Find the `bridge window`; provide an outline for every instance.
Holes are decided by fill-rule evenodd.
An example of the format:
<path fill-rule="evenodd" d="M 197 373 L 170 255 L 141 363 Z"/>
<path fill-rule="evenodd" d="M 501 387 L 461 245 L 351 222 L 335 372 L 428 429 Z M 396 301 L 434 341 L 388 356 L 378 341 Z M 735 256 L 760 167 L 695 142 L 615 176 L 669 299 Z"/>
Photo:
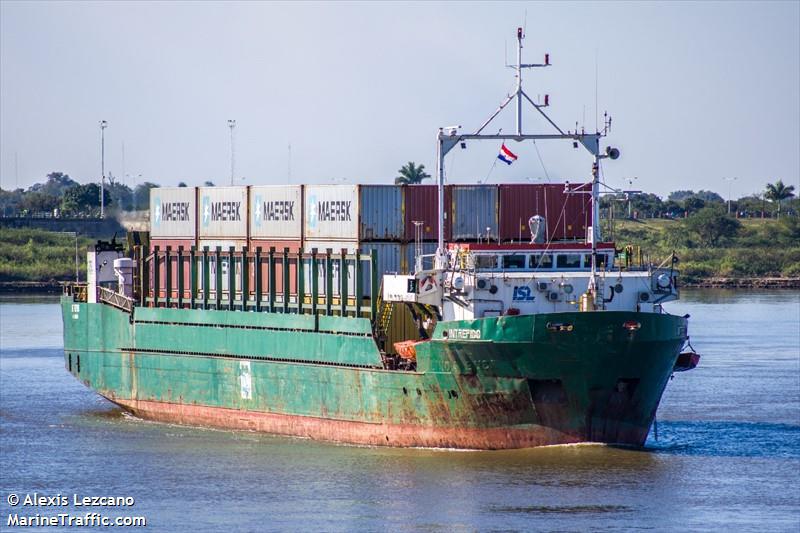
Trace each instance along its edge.
<path fill-rule="evenodd" d="M 557 254 L 557 260 L 556 265 L 558 269 L 574 269 L 581 268 L 581 254 Z"/>
<path fill-rule="evenodd" d="M 551 254 L 537 254 L 530 256 L 530 268 L 540 270 L 551 270 L 553 265 L 553 260 Z"/>
<path fill-rule="evenodd" d="M 503 269 L 524 269 L 526 266 L 526 255 L 503 255 Z"/>
<path fill-rule="evenodd" d="M 475 269 L 496 269 L 498 264 L 497 255 L 475 255 L 474 257 Z"/>
<path fill-rule="evenodd" d="M 598 253 L 597 256 L 597 268 L 604 268 L 606 265 L 606 254 Z M 584 268 L 591 268 L 592 257 L 591 254 L 584 254 L 583 264 Z"/>

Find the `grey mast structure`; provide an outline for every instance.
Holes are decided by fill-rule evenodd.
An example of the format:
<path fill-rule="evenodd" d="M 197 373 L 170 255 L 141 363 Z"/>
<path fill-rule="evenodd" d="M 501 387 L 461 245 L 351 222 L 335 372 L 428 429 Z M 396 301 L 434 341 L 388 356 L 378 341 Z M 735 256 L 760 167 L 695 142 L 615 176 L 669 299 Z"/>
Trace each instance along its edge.
<path fill-rule="evenodd" d="M 517 64 L 510 66 L 516 70 L 517 83 L 515 92 L 507 96 L 497 109 L 473 134 L 459 133 L 460 126 L 440 128 L 437 133 L 437 171 L 439 216 L 438 243 L 435 269 L 445 271 L 448 267 L 447 253 L 444 241 L 444 156 L 457 145 L 468 140 L 513 140 L 519 142 L 530 140 L 571 140 L 576 149 L 579 142 L 593 157 L 591 191 L 567 190 L 570 194 L 591 194 L 592 226 L 589 236 L 592 253 L 591 276 L 589 290 L 593 293 L 594 301 L 598 301 L 596 293 L 597 283 L 597 245 L 600 240 L 599 219 L 600 170 L 600 161 L 606 158 L 615 159 L 619 158 L 619 149 L 607 147 L 604 153 L 600 151 L 600 139 L 606 136 L 610 130 L 611 118 L 605 114 L 603 130 L 588 134 L 584 130 L 564 131 L 545 113 L 544 108 L 549 106 L 549 95 L 545 95 L 543 104 L 535 103 L 522 88 L 522 69 L 550 67 L 549 54 L 545 54 L 544 63 L 522 63 L 523 40 L 525 36 L 522 28 L 517 28 Z M 522 111 L 525 100 L 558 132 L 547 134 L 525 134 L 522 129 Z M 483 130 L 501 113 L 512 100 L 516 100 L 516 130 L 514 134 L 483 134 Z"/>

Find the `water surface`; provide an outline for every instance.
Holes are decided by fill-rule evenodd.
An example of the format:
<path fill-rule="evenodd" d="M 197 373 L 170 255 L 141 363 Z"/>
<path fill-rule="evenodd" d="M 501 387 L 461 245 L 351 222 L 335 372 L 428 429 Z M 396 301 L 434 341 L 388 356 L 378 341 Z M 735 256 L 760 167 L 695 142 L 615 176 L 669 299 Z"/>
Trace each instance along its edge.
<path fill-rule="evenodd" d="M 677 375 L 668 387 L 658 414 L 658 441 L 652 431 L 645 450 L 583 445 L 496 452 L 413 450 L 343 446 L 243 432 L 209 430 L 146 422 L 130 417 L 80 384 L 63 367 L 60 309 L 53 298 L 4 298 L 0 303 L 0 527 L 6 531 L 9 493 L 104 495 L 134 496 L 136 504 L 127 514 L 146 516 L 149 531 L 258 531 L 283 530 L 340 531 L 496 531 L 677 530 L 798 531 L 800 519 L 800 291 L 745 291 L 695 290 L 668 307 L 675 314 L 691 314 L 690 339 L 703 358 L 697 370 Z"/>

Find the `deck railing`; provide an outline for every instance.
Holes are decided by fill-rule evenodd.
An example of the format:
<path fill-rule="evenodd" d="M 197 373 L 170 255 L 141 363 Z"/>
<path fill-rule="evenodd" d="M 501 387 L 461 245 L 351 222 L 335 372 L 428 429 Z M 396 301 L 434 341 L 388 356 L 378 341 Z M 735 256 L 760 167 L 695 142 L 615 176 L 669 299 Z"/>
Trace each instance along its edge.
<path fill-rule="evenodd" d="M 372 251 L 369 255 L 328 249 L 321 253 L 314 249 L 310 252 L 258 248 L 254 250 L 216 247 L 164 249 L 143 247 L 138 252 L 140 256 L 137 292 L 140 306 L 255 311 L 303 314 L 321 314 L 332 316 L 377 317 L 378 309 L 379 276 L 376 252 Z"/>
<path fill-rule="evenodd" d="M 97 287 L 97 300 L 100 302 L 105 303 L 122 310 L 131 313 L 135 304 L 135 300 L 106 287 Z"/>

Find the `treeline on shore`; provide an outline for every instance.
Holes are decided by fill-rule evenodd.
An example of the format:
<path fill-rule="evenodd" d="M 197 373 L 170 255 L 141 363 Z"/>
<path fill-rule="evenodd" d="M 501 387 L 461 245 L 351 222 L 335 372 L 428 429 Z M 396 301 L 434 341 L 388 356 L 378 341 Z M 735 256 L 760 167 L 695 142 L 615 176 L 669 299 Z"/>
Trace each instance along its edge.
<path fill-rule="evenodd" d="M 42 282 L 76 280 L 76 264 L 80 280 L 86 280 L 86 249 L 93 241 L 88 237 L 72 234 L 25 228 L 20 229 L 0 227 L 0 282 Z"/>
<path fill-rule="evenodd" d="M 627 220 L 614 223 L 613 231 L 607 233 L 607 238 L 614 240 L 619 249 L 629 244 L 639 248 L 656 264 L 667 258 L 674 252 L 679 260 L 677 265 L 684 283 L 699 285 L 712 284 L 715 280 L 726 279 L 731 280 L 731 285 L 737 285 L 736 280 L 750 280 L 751 285 L 759 285 L 758 278 L 800 278 L 800 218 L 793 216 L 785 216 L 779 219 L 762 219 L 737 220 L 713 208 L 704 208 L 696 216 L 678 220 L 654 219 L 633 221 Z"/>
<path fill-rule="evenodd" d="M 800 200 L 796 196 L 793 186 L 778 180 L 773 183 L 767 183 L 762 191 L 726 201 L 718 193 L 711 191 L 680 190 L 671 192 L 666 199 L 652 193 L 627 191 L 604 195 L 600 203 L 603 218 L 689 218 L 707 206 L 722 209 L 737 218 L 776 218 L 782 215 L 797 216 L 800 211 Z M 0 217 L 66 217 L 87 218 L 100 216 L 100 186 L 96 183 L 80 184 L 63 172 L 52 172 L 46 176 L 44 182 L 35 184 L 26 189 L 5 190 L 0 187 Z M 110 174 L 104 187 L 103 204 L 106 215 L 132 211 L 149 210 L 150 189 L 160 185 L 149 181 L 133 181 L 132 186 L 121 182 Z M 396 184 L 414 184 L 430 178 L 422 165 L 416 167 L 412 161 L 399 170 L 400 176 L 394 180 Z M 206 181 L 203 186 L 214 186 L 214 182 Z M 177 186 L 188 186 L 184 181 Z"/>
<path fill-rule="evenodd" d="M 744 280 L 775 278 L 800 278 L 800 199 L 796 198 L 793 187 L 779 180 L 767 184 L 763 193 L 725 202 L 720 195 L 711 191 L 674 191 L 665 201 L 655 194 L 624 192 L 606 195 L 601 200 L 601 220 L 604 239 L 615 241 L 619 249 L 629 245 L 638 247 L 654 264 L 676 252 L 684 283 L 701 284 L 723 279 Z M 77 241 L 79 277 L 85 279 L 85 248 L 91 241 L 85 237 L 33 229 L 15 229 L 0 226 L 0 284 L 44 283 L 75 278 L 75 247 Z M 24 190 L 7 191 L 0 189 L 0 216 L 32 216 L 47 212 L 50 216 L 95 217 L 99 215 L 100 191 L 98 184 L 79 184 L 62 172 L 52 172 L 45 181 Z M 105 188 L 106 215 L 124 216 L 123 212 L 149 208 L 149 189 L 158 185 L 144 181 L 132 188 L 117 182 L 112 176 Z"/>

